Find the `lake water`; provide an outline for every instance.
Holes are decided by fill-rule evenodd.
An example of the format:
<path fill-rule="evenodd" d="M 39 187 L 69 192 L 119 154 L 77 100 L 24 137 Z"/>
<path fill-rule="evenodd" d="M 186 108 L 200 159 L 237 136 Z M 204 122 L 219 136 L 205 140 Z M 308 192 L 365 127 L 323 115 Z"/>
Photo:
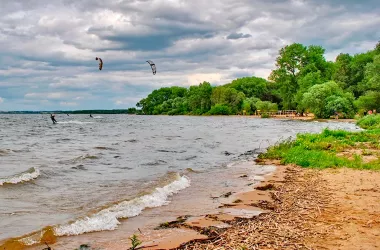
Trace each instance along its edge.
<path fill-rule="evenodd" d="M 354 124 L 335 122 L 306 122 L 290 120 L 260 119 L 245 117 L 209 117 L 109 115 L 94 115 L 93 119 L 86 115 L 56 115 L 58 124 L 52 124 L 49 115 L 0 115 L 0 241 L 12 237 L 20 236 L 39 230 L 48 225 L 54 226 L 55 233 L 60 236 L 78 235 L 96 231 L 114 230 L 120 227 L 120 218 L 140 217 L 147 208 L 153 208 L 154 216 L 160 216 L 159 208 L 164 205 L 170 205 L 178 199 L 186 200 L 193 199 L 197 192 L 212 192 L 218 184 L 220 188 L 229 185 L 225 173 L 233 173 L 229 169 L 234 163 L 254 159 L 259 151 L 276 142 L 300 132 L 320 132 L 324 127 L 352 130 L 358 129 Z M 198 187 L 191 192 L 186 192 L 191 186 Z M 262 172 L 274 171 L 269 169 L 257 169 Z"/>

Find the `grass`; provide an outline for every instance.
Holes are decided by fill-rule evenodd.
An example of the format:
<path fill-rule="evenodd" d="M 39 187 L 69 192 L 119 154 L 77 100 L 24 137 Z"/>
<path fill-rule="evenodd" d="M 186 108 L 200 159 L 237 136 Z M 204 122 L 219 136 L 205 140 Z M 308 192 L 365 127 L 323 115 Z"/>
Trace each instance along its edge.
<path fill-rule="evenodd" d="M 342 130 L 333 130 L 325 129 L 321 134 L 298 134 L 295 140 L 288 139 L 268 148 L 267 152 L 259 155 L 259 159 L 279 159 L 284 164 L 295 164 L 304 167 L 319 168 L 342 167 L 346 167 L 358 169 L 371 169 L 380 170 L 380 161 L 378 157 L 372 157 L 370 161 L 365 157 L 370 155 L 373 156 L 380 156 L 380 129 L 374 129 L 366 131 L 354 132 L 350 132 Z M 372 128 L 376 128 L 376 124 L 371 123 Z M 338 155 L 343 152 L 347 154 Z"/>
<path fill-rule="evenodd" d="M 373 115 L 368 115 L 358 120 L 357 124 L 361 127 L 365 129 L 380 129 L 380 114 L 371 114 Z"/>
<path fill-rule="evenodd" d="M 137 235 L 134 234 L 129 238 L 131 241 L 132 246 L 128 249 L 132 250 L 137 249 L 138 246 L 142 244 L 142 241 L 140 241 Z"/>

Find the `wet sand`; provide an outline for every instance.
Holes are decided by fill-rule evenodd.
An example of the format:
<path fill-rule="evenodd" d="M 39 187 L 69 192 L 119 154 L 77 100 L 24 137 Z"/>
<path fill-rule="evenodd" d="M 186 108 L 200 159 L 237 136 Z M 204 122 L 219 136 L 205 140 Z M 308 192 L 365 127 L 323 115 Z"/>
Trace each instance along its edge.
<path fill-rule="evenodd" d="M 278 170 L 269 176 L 261 183 L 255 186 L 255 190 L 235 194 L 233 199 L 241 199 L 238 203 L 229 203 L 223 204 L 213 213 L 201 216 L 188 218 L 185 222 L 177 223 L 166 229 L 161 229 L 146 237 L 146 235 L 137 233 L 143 241 L 143 249 L 240 249 L 286 249 L 380 249 L 380 223 L 380 171 L 374 171 L 346 169 L 329 169 L 325 170 L 305 169 L 295 166 L 279 166 Z M 125 238 L 120 241 L 99 245 L 99 249 L 129 249 L 129 240 Z"/>
<path fill-rule="evenodd" d="M 213 170 L 212 176 L 208 173 L 187 173 L 192 181 L 192 185 L 186 189 L 175 195 L 168 206 L 157 207 L 152 209 L 147 209 L 139 216 L 130 218 L 123 220 L 116 230 L 89 233 L 76 236 L 64 237 L 59 237 L 56 243 L 50 245 L 54 250 L 73 249 L 78 247 L 82 244 L 88 244 L 94 249 L 127 249 L 130 245 L 130 241 L 129 237 L 134 234 L 138 235 L 140 240 L 144 241 L 144 246 L 158 245 L 158 250 L 164 246 L 170 247 L 175 247 L 192 239 L 201 239 L 206 237 L 196 231 L 187 229 L 186 225 L 176 228 L 178 225 L 172 225 L 168 228 L 155 230 L 158 225 L 175 220 L 180 216 L 191 215 L 188 222 L 198 226 L 200 225 L 205 227 L 212 226 L 223 228 L 228 224 L 208 220 L 197 222 L 196 220 L 217 211 L 224 212 L 221 216 L 225 219 L 233 220 L 236 215 L 242 214 L 242 217 L 250 217 L 258 214 L 260 209 L 247 206 L 243 207 L 244 203 L 232 203 L 238 199 L 241 192 L 252 191 L 254 186 L 275 170 L 277 166 L 271 165 L 258 165 L 251 161 L 241 161 Z M 33 250 L 40 250 L 46 246 L 39 245 L 26 248 Z M 220 207 L 224 204 L 230 204 L 230 206 Z"/>
<path fill-rule="evenodd" d="M 255 182 L 258 184 L 249 186 L 244 191 L 232 194 L 228 198 L 228 202 L 221 202 L 213 211 L 195 216 L 183 217 L 165 224 L 161 224 L 164 228 L 153 230 L 152 229 L 135 231 L 135 233 L 143 243 L 141 246 L 144 249 L 173 249 L 178 248 L 189 242 L 206 240 L 210 239 L 210 235 L 205 234 L 205 231 L 209 231 L 211 227 L 221 231 L 231 227 L 229 223 L 234 222 L 237 218 L 244 219 L 249 219 L 268 212 L 267 210 L 253 205 L 256 203 L 271 199 L 269 193 L 265 191 L 268 187 L 271 188 L 271 184 L 284 181 L 285 168 L 279 168 L 276 171 L 266 175 L 261 182 Z M 95 249 L 128 249 L 131 245 L 127 235 L 124 235 L 124 237 L 110 241 L 99 242 L 92 245 Z M 263 187 L 263 191 L 253 189 Z M 243 181 L 249 184 L 249 180 Z"/>
<path fill-rule="evenodd" d="M 157 226 L 161 223 L 161 228 L 154 230 L 154 228 L 140 229 L 137 222 L 134 232 L 143 243 L 140 249 L 239 249 L 239 247 L 252 249 L 380 249 L 380 240 L 380 171 L 356 170 L 343 168 L 322 170 L 306 169 L 291 165 L 287 166 L 280 165 L 278 161 L 266 161 L 261 164 L 277 165 L 276 171 L 266 175 L 263 181 L 249 186 L 240 192 L 231 194 L 224 202 L 219 202 L 215 209 L 209 213 L 187 216 L 180 217 L 171 221 L 166 221 L 154 215 L 151 222 Z M 84 237 L 77 239 L 70 237 L 72 244 L 57 244 L 51 249 L 70 249 L 84 243 L 88 243 L 93 249 L 130 249 L 130 236 L 123 227 L 115 231 L 96 233 L 86 235 L 87 241 L 83 242 Z M 40 249 L 44 248 L 40 246 L 33 249 Z M 200 202 L 195 199 L 194 203 Z"/>

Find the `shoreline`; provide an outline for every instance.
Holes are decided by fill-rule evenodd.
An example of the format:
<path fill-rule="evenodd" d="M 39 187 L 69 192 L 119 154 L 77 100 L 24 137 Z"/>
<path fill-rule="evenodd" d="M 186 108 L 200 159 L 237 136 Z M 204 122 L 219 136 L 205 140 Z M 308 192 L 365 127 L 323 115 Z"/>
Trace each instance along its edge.
<path fill-rule="evenodd" d="M 232 200 L 242 200 L 238 202 L 221 203 L 218 209 L 214 213 L 193 217 L 184 216 L 176 220 L 160 224 L 163 228 L 150 232 L 137 230 L 135 233 L 143 243 L 138 249 L 215 249 L 223 247 L 223 249 L 356 249 L 359 245 L 369 249 L 377 249 L 380 245 L 377 239 L 380 235 L 380 203 L 380 183 L 376 182 L 380 177 L 380 171 L 362 170 L 344 168 L 316 169 L 299 167 L 294 165 L 283 165 L 277 160 L 261 160 L 259 165 L 276 165 L 277 169 L 256 185 L 251 187 L 251 191 L 244 191 L 231 195 Z M 92 249 L 106 250 L 111 249 L 130 249 L 130 234 L 116 240 L 104 241 L 100 244 L 89 244 Z M 45 246 L 41 245 L 34 248 L 41 249 Z"/>
<path fill-rule="evenodd" d="M 261 214 L 265 214 L 269 210 L 256 206 L 252 204 L 259 204 L 263 201 L 269 202 L 271 198 L 268 192 L 274 184 L 284 181 L 285 175 L 285 168 L 277 167 L 274 171 L 268 174 L 255 185 L 249 185 L 248 180 L 241 180 L 247 183 L 247 190 L 235 193 L 227 194 L 230 202 L 221 202 L 215 210 L 211 213 L 203 214 L 195 216 L 187 215 L 182 215 L 175 220 L 166 222 L 162 221 L 154 230 L 136 230 L 135 235 L 143 242 L 139 249 L 178 249 L 187 244 L 191 244 L 191 242 L 203 241 L 213 239 L 214 231 L 222 231 L 233 226 L 229 225 L 240 219 L 251 219 Z M 126 235 L 125 237 L 115 240 L 99 243 L 95 243 L 91 246 L 95 249 L 109 250 L 114 249 L 129 249 L 131 246 L 129 236 Z M 257 165 L 252 161 L 252 167 L 258 166 L 273 166 L 272 162 L 268 162 L 264 165 L 263 164 Z M 255 190 L 254 187 L 258 188 L 263 190 Z"/>
<path fill-rule="evenodd" d="M 380 206 L 378 202 L 380 195 L 378 191 L 380 187 L 376 182 L 380 177 L 380 171 L 362 170 L 345 168 L 324 170 L 303 168 L 293 165 L 281 165 L 279 161 L 265 160 L 262 164 L 276 164 L 278 168 L 257 185 L 254 190 L 239 193 L 235 196 L 242 200 L 237 204 L 221 204 L 219 212 L 195 218 L 189 218 L 184 221 L 178 220 L 166 229 L 161 229 L 160 237 L 146 241 L 141 245 L 141 249 L 270 249 L 357 249 L 360 245 L 367 249 L 376 249 L 380 247 L 380 243 L 377 239 L 380 235 Z M 251 214 L 244 212 L 232 216 L 223 212 L 229 209 L 234 209 L 242 211 L 262 210 L 261 214 Z M 129 244 L 114 243 L 103 249 L 128 249 Z M 359 203 L 354 205 L 353 200 Z"/>
<path fill-rule="evenodd" d="M 349 132 L 327 131 L 317 135 L 322 139 L 317 143 L 331 142 L 323 147 L 322 151 L 336 159 L 340 157 L 345 160 L 335 167 L 331 165 L 324 167 L 304 168 L 291 163 L 282 162 L 272 153 L 288 152 L 286 148 L 281 149 L 281 144 L 271 148 L 269 154 L 254 160 L 261 165 L 276 165 L 278 168 L 250 191 L 241 192 L 233 196 L 236 201 L 222 204 L 212 213 L 193 218 L 182 217 L 172 222 L 166 223 L 166 227 L 173 231 L 162 231 L 167 229 L 161 229 L 157 237 L 152 239 L 144 238 L 143 234 L 139 235 L 144 242 L 140 249 L 297 249 L 358 249 L 359 245 L 365 249 L 378 249 L 380 245 L 378 239 L 380 235 L 380 191 L 380 173 L 378 163 L 380 152 L 378 142 L 378 132 L 362 132 L 363 140 Z M 114 242 L 111 247 L 102 249 L 127 249 L 128 245 Z M 345 140 L 349 139 L 357 143 L 351 144 L 346 144 Z M 303 142 L 307 136 L 301 136 L 299 143 Z M 355 157 L 359 157 L 361 162 L 353 161 Z M 333 137 L 336 141 L 331 144 Z M 318 148 L 318 144 L 312 146 Z"/>
<path fill-rule="evenodd" d="M 321 170 L 309 169 L 303 169 L 293 165 L 285 166 L 278 160 L 259 159 L 255 160 L 261 165 L 273 165 L 278 166 L 276 170 L 266 176 L 266 178 L 256 185 L 250 185 L 251 191 L 244 191 L 231 195 L 231 202 L 221 203 L 218 209 L 214 209 L 216 213 L 210 213 L 199 216 L 186 216 L 185 214 L 174 221 L 162 222 L 162 228 L 151 232 L 141 232 L 140 227 L 136 233 L 144 244 L 140 247 L 145 247 L 145 249 L 192 249 L 191 246 L 198 246 L 193 249 L 202 249 L 197 247 L 203 244 L 208 244 L 215 243 L 214 240 L 219 239 L 221 234 L 240 228 L 241 224 L 259 220 L 272 212 L 275 203 L 281 200 L 275 194 L 279 188 L 287 188 L 296 182 L 301 183 L 303 177 L 306 173 L 316 175 L 320 174 Z M 92 245 L 96 249 L 127 249 L 130 245 L 129 234 L 124 237 L 110 241 Z M 324 212 L 323 206 L 317 205 L 318 214 L 320 215 Z M 328 191 L 318 186 L 313 186 L 322 193 Z M 365 191 L 379 189 L 379 186 L 363 189 Z M 319 203 L 329 203 L 328 199 L 324 200 L 320 197 Z M 369 220 L 368 224 L 378 223 L 376 219 Z M 39 250 L 45 246 L 40 245 L 32 247 Z M 361 173 L 366 171 L 360 170 L 353 170 Z M 299 197 L 298 201 L 302 201 L 302 197 Z M 296 179 L 301 175 L 301 180 Z M 89 239 L 94 234 L 89 234 Z M 308 180 L 316 181 L 308 177 Z M 114 232 L 109 232 L 110 236 Z M 287 191 L 291 193 L 292 189 Z M 287 181 L 292 178 L 291 182 Z M 295 193 L 299 192 L 298 188 Z M 308 209 L 306 212 L 311 213 Z M 251 167 L 255 166 L 253 163 Z"/>
<path fill-rule="evenodd" d="M 171 201 L 169 206 L 163 206 L 146 210 L 138 216 L 120 220 L 121 223 L 116 230 L 95 232 L 87 233 L 76 236 L 69 236 L 55 237 L 50 234 L 51 238 L 44 237 L 51 248 L 55 250 L 68 249 L 74 249 L 78 247 L 82 244 L 88 244 L 95 249 L 116 249 L 108 245 L 119 242 L 123 250 L 130 242 L 129 237 L 134 233 L 139 234 L 142 230 L 143 234 L 138 236 L 145 242 L 150 241 L 163 237 L 168 237 L 168 233 L 176 238 L 178 234 L 185 237 L 178 242 L 178 245 L 199 237 L 204 238 L 200 233 L 183 228 L 167 227 L 161 230 L 153 230 L 160 224 L 164 224 L 182 215 L 192 215 L 191 220 L 201 216 L 206 212 L 211 213 L 219 206 L 223 203 L 232 203 L 235 199 L 235 193 L 245 190 L 252 190 L 251 183 L 256 183 L 268 174 L 272 174 L 276 168 L 272 166 L 255 165 L 253 160 L 243 160 L 232 163 L 225 167 L 214 171 L 212 176 L 207 173 L 188 172 L 190 178 L 194 181 L 194 185 L 177 194 L 175 199 Z M 47 246 L 40 243 L 28 246 L 19 249 L 41 250 Z M 211 181 L 212 187 L 202 184 L 206 181 L 213 176 L 217 181 Z M 246 211 L 256 214 L 258 209 L 249 209 Z M 190 197 L 192 201 L 187 201 Z"/>

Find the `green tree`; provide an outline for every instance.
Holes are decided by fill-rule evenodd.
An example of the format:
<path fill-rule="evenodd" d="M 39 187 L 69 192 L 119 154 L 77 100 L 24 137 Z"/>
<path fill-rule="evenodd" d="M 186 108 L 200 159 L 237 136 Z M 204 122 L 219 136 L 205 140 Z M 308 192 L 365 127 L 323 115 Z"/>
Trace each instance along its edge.
<path fill-rule="evenodd" d="M 374 50 L 376 54 L 380 54 L 380 40 L 376 45 Z"/>
<path fill-rule="evenodd" d="M 277 69 L 273 70 L 270 75 L 269 79 L 279 84 L 280 88 L 280 94 L 283 101 L 283 105 L 285 109 L 291 109 L 296 107 L 295 98 L 295 94 L 298 89 L 297 75 L 305 64 L 305 55 L 307 48 L 301 44 L 296 43 L 286 46 L 280 50 L 279 55 L 276 60 L 276 65 Z"/>
<path fill-rule="evenodd" d="M 256 103 L 256 107 L 258 111 L 259 109 L 261 113 L 265 112 L 269 112 L 270 111 L 274 112 L 278 110 L 278 107 L 276 103 L 272 103 L 268 101 L 259 101 Z"/>
<path fill-rule="evenodd" d="M 362 86 L 366 84 L 365 81 L 365 75 L 366 65 L 369 63 L 373 62 L 373 59 L 374 53 L 370 51 L 366 53 L 358 54 L 354 56 L 350 65 L 351 71 L 350 81 L 349 85 L 347 89 L 348 90 L 354 94 L 356 98 L 363 94 Z"/>
<path fill-rule="evenodd" d="M 293 109 L 299 106 L 299 100 L 305 90 L 306 89 L 299 85 L 302 84 L 302 79 L 308 76 L 310 79 L 310 74 L 317 73 L 319 78 L 323 82 L 331 79 L 335 67 L 333 63 L 327 62 L 324 56 L 325 51 L 324 47 L 312 45 L 306 47 L 301 44 L 295 43 L 294 44 L 286 46 L 280 50 L 280 54 L 276 61 L 276 65 L 277 69 L 273 70 L 269 78 L 271 80 L 276 82 L 279 86 L 280 93 L 282 100 L 283 107 L 286 109 Z M 311 82 L 309 78 L 308 82 Z"/>
<path fill-rule="evenodd" d="M 344 54 L 342 53 L 337 56 L 335 64 L 335 71 L 332 77 L 332 81 L 333 80 L 339 84 L 343 89 L 347 88 L 348 86 L 351 82 L 351 65 L 352 57 L 348 54 Z"/>
<path fill-rule="evenodd" d="M 314 113 L 317 118 L 328 118 L 336 112 L 346 112 L 347 116 L 354 113 L 354 107 L 353 103 L 354 99 L 350 93 L 344 93 L 337 83 L 333 81 L 330 81 L 325 83 L 312 86 L 303 96 L 302 104 L 305 109 L 310 109 Z"/>
<path fill-rule="evenodd" d="M 377 110 L 377 112 L 380 112 L 380 92 L 376 91 L 369 91 L 365 93 L 365 95 L 360 96 L 355 102 L 355 104 L 361 113 L 363 113 L 369 110 Z"/>
<path fill-rule="evenodd" d="M 323 81 L 320 70 L 315 72 L 310 72 L 304 76 L 299 78 L 298 82 L 299 86 L 295 99 L 297 103 L 297 110 L 302 113 L 305 111 L 303 106 L 302 104 L 303 94 L 307 92 L 312 86 L 323 83 Z"/>
<path fill-rule="evenodd" d="M 261 100 L 260 99 L 254 97 L 243 99 L 242 110 L 245 110 L 247 115 L 255 114 L 253 113 L 257 110 L 256 105 L 257 102 Z"/>
<path fill-rule="evenodd" d="M 380 55 L 376 55 L 374 58 L 372 63 L 368 63 L 365 67 L 365 77 L 367 84 L 368 88 L 364 90 L 370 90 L 379 91 L 380 93 Z"/>
<path fill-rule="evenodd" d="M 240 92 L 233 88 L 221 86 L 219 86 L 214 88 L 212 92 L 211 101 L 212 105 L 220 104 L 225 105 L 229 107 L 233 113 L 237 113 L 240 109 L 245 97 L 244 93 Z"/>
<path fill-rule="evenodd" d="M 331 79 L 334 69 L 334 63 L 330 62 L 327 62 L 324 56 L 325 50 L 323 47 L 314 45 L 309 45 L 311 46 L 308 46 L 305 52 L 302 68 L 300 70 L 299 76 L 301 77 L 305 76 L 310 73 L 319 72 L 320 72 L 320 77 L 321 77 L 323 81 L 327 81 Z"/>
<path fill-rule="evenodd" d="M 145 98 L 139 101 L 136 105 L 137 107 L 141 108 L 144 114 L 149 114 L 147 115 L 156 114 L 160 114 L 166 110 L 168 109 L 168 104 L 163 105 L 165 106 L 158 107 L 158 106 L 171 99 L 173 99 L 177 97 L 182 97 L 186 95 L 187 89 L 182 87 L 178 87 L 174 86 L 175 87 L 166 87 L 155 90 Z"/>
<path fill-rule="evenodd" d="M 212 92 L 212 88 L 211 84 L 207 82 L 202 82 L 204 83 L 201 83 L 197 86 L 191 86 L 189 90 L 187 95 L 188 103 L 190 109 L 193 114 L 201 114 L 205 113 L 210 110 L 211 106 L 211 99 L 210 99 Z"/>
<path fill-rule="evenodd" d="M 127 111 L 128 114 L 136 114 L 137 111 L 136 108 L 132 107 L 133 108 L 128 108 Z"/>
<path fill-rule="evenodd" d="M 213 106 L 212 106 L 209 112 L 210 115 L 228 115 L 232 114 L 231 108 L 226 105 L 222 104 L 217 104 Z"/>
<path fill-rule="evenodd" d="M 325 106 L 326 117 L 335 114 L 335 112 L 337 112 L 343 115 L 343 118 L 353 118 L 355 114 L 354 100 L 354 96 L 350 93 L 347 93 L 341 96 L 335 96 L 337 95 L 329 96 L 326 100 L 326 108 Z"/>
<path fill-rule="evenodd" d="M 239 78 L 235 80 L 234 80 L 229 84 L 223 86 L 233 88 L 245 94 L 246 97 L 256 97 L 262 99 L 264 95 L 268 92 L 267 86 L 267 82 L 265 79 L 257 77 L 242 77 L 244 78 Z"/>

